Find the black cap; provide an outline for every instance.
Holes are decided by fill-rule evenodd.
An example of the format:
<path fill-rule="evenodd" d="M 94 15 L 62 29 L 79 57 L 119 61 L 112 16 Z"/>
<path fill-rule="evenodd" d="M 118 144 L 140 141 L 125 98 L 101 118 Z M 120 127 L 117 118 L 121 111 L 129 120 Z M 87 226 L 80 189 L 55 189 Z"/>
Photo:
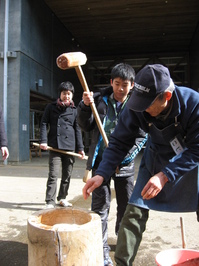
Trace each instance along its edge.
<path fill-rule="evenodd" d="M 130 98 L 127 104 L 128 108 L 138 112 L 141 112 L 147 109 L 152 103 L 158 95 L 159 94 L 163 92 L 168 88 L 169 88 L 171 81 L 173 85 L 173 83 L 170 77 L 170 74 L 168 68 L 162 65 L 158 64 L 153 64 L 155 65 L 147 65 L 137 73 L 132 93 Z"/>

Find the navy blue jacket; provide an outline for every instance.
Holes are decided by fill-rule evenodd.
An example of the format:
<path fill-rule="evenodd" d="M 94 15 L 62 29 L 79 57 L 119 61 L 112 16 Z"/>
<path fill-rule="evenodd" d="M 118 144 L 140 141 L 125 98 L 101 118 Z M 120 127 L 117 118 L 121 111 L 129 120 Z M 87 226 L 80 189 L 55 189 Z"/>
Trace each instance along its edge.
<path fill-rule="evenodd" d="M 109 141 L 109 148 L 106 149 L 103 155 L 103 159 L 96 173 L 102 176 L 106 179 L 109 179 L 116 166 L 120 163 L 129 149 L 135 142 L 135 137 L 139 127 L 143 129 L 145 132 L 149 132 L 149 122 L 154 123 L 159 128 L 167 126 L 174 122 L 175 116 L 177 116 L 178 121 L 181 125 L 185 133 L 186 137 L 185 141 L 186 149 L 180 158 L 176 157 L 174 153 L 165 166 L 160 169 L 166 175 L 170 181 L 175 180 L 190 170 L 198 166 L 199 162 L 199 93 L 189 88 L 176 86 L 172 96 L 173 100 L 173 106 L 170 114 L 164 123 L 158 119 L 148 116 L 146 112 L 136 112 L 126 107 L 120 117 L 118 124 Z M 163 150 L 165 145 L 171 145 L 167 143 L 162 143 L 162 146 L 158 148 Z M 147 144 L 148 150 L 150 147 L 150 135 L 148 138 Z"/>
<path fill-rule="evenodd" d="M 199 94 L 195 91 L 189 88 L 181 87 L 176 86 L 172 96 L 173 105 L 170 113 L 164 121 L 151 116 L 146 112 L 135 112 L 127 105 L 120 117 L 118 124 L 110 138 L 109 147 L 104 151 L 102 160 L 95 174 L 103 176 L 105 180 L 109 180 L 116 166 L 120 163 L 130 147 L 135 143 L 136 133 L 139 127 L 148 133 L 148 140 L 140 166 L 138 175 L 135 187 L 130 199 L 130 203 L 143 208 L 165 211 L 196 211 L 199 204 L 199 179 L 198 175 L 199 155 Z M 163 172 L 169 180 L 157 196 L 149 200 L 143 200 L 141 196 L 141 191 L 149 179 L 158 172 Z M 177 155 L 174 151 L 170 142 L 175 138 L 179 139 L 182 143 L 184 150 Z"/>

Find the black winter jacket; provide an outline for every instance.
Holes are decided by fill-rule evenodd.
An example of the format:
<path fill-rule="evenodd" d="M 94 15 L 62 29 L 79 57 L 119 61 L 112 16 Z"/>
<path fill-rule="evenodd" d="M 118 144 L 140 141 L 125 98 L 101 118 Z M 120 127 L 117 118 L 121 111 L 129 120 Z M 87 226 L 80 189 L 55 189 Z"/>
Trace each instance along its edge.
<path fill-rule="evenodd" d="M 82 138 L 81 130 L 77 122 L 77 110 L 75 106 L 74 107 L 68 106 L 64 111 L 57 108 L 56 102 L 52 103 L 48 104 L 44 112 L 41 123 L 40 132 L 40 143 L 48 143 L 48 145 L 54 148 L 59 149 L 70 151 L 76 151 L 76 152 L 84 150 Z M 47 133 L 48 129 L 48 126 L 50 126 L 49 133 Z"/>
<path fill-rule="evenodd" d="M 90 170 L 92 169 L 93 161 L 95 158 L 97 154 L 95 152 L 98 144 L 100 133 L 91 109 L 90 106 L 86 106 L 81 100 L 77 108 L 78 116 L 77 120 L 79 125 L 83 131 L 87 132 L 91 132 L 91 144 L 89 148 L 89 157 L 87 163 L 87 169 Z M 136 140 L 136 144 L 131 148 L 123 161 L 120 166 L 119 165 L 120 171 L 119 176 L 125 176 L 129 171 L 132 172 L 131 167 L 132 170 L 132 164 L 133 160 L 138 153 L 146 142 L 147 136 L 145 132 L 141 130 L 140 131 Z M 94 100 L 102 125 L 107 112 L 108 106 L 106 102 L 105 101 L 105 96 L 108 97 L 113 93 L 113 89 L 112 86 L 102 89 L 98 92 L 94 93 Z M 129 162 L 127 163 L 124 162 Z"/>

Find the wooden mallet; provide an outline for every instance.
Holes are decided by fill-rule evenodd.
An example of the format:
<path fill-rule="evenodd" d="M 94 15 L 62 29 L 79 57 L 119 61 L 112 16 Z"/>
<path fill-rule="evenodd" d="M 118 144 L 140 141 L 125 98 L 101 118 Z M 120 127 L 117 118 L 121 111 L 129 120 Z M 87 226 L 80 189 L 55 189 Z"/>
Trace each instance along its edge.
<path fill-rule="evenodd" d="M 80 158 L 83 157 L 79 154 L 74 152 L 62 150 L 50 147 L 51 146 L 47 146 L 47 150 L 49 150 L 65 154 L 75 156 Z M 32 144 L 35 146 L 40 147 L 40 144 L 38 143 L 33 142 Z M 84 156 L 83 160 L 84 159 L 87 160 L 88 158 L 88 156 Z"/>
<path fill-rule="evenodd" d="M 85 64 L 87 60 L 87 58 L 85 54 L 81 52 L 72 52 L 68 53 L 64 53 L 59 56 L 56 61 L 57 65 L 60 69 L 65 70 L 71 68 L 75 68 L 76 72 L 84 91 L 89 92 L 89 89 L 84 75 L 81 66 Z M 108 146 L 108 139 L 105 132 L 103 127 L 98 113 L 94 102 L 90 104 L 91 108 L 93 114 L 100 132 L 106 147 Z M 83 181 L 86 182 L 91 176 L 91 175 L 90 171 L 86 170 L 85 177 L 84 175 Z"/>

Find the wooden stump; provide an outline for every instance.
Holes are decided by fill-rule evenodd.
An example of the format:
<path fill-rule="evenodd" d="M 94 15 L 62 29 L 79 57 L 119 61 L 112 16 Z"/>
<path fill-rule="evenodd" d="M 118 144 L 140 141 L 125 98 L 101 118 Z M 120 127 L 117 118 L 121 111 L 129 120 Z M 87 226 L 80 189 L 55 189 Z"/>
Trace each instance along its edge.
<path fill-rule="evenodd" d="M 28 218 L 27 230 L 28 236 L 28 266 L 99 266 L 103 265 L 103 250 L 102 237 L 101 220 L 98 214 L 80 209 L 66 208 L 56 208 L 36 212 Z"/>

